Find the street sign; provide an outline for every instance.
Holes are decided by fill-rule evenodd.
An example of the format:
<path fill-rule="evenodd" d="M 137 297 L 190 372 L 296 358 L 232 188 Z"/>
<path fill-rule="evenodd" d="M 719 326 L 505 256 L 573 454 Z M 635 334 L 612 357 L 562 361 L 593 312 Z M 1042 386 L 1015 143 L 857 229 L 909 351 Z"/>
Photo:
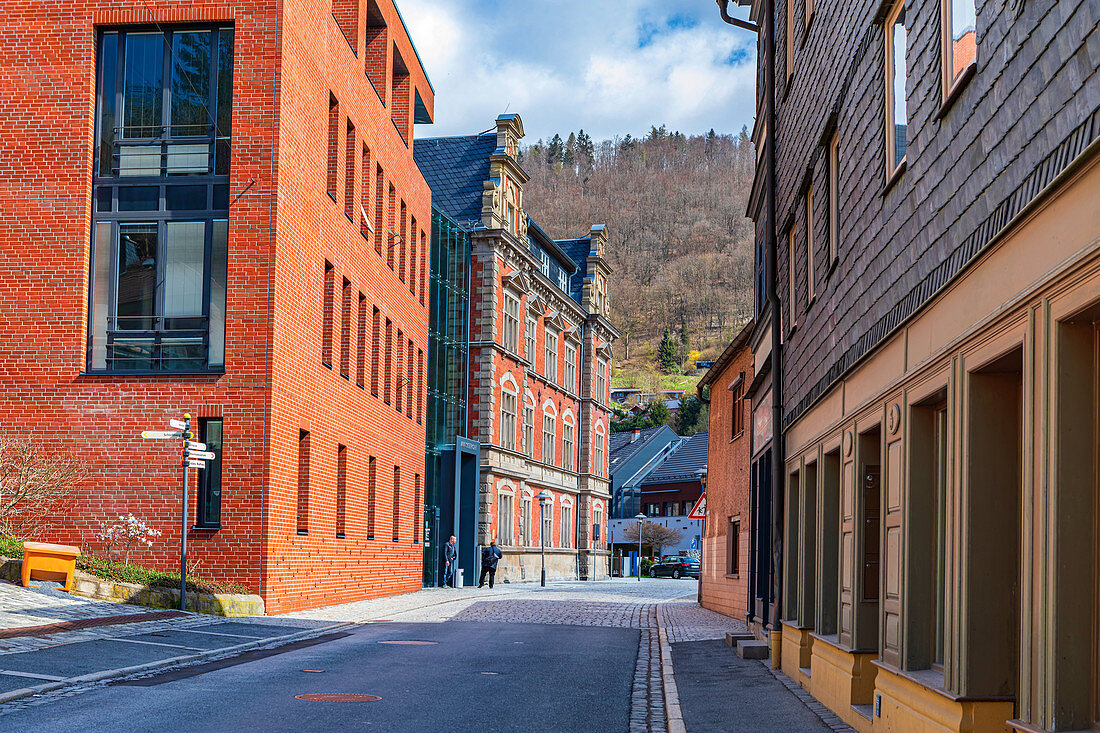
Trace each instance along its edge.
<path fill-rule="evenodd" d="M 694 550 L 699 549 L 698 546 L 698 537 L 696 536 L 692 538 L 690 544 L 690 549 Z"/>
<path fill-rule="evenodd" d="M 188 467 L 191 468 L 202 469 L 206 468 L 206 463 L 202 460 L 188 460 Z"/>
<path fill-rule="evenodd" d="M 179 439 L 185 437 L 182 432 L 166 430 L 148 430 L 141 433 L 141 438 L 152 439 Z"/>
<path fill-rule="evenodd" d="M 216 457 L 215 453 L 207 451 L 202 451 L 188 450 L 188 458 L 192 460 L 214 460 Z"/>
<path fill-rule="evenodd" d="M 174 419 L 170 419 L 169 422 L 170 427 L 180 430 L 184 430 L 187 427 L 184 421 Z"/>
<path fill-rule="evenodd" d="M 203 451 L 207 450 L 207 444 L 195 441 L 187 441 L 187 450 Z"/>
<path fill-rule="evenodd" d="M 705 519 L 706 515 L 706 492 L 703 492 L 699 499 L 689 513 L 687 518 L 694 519 Z"/>

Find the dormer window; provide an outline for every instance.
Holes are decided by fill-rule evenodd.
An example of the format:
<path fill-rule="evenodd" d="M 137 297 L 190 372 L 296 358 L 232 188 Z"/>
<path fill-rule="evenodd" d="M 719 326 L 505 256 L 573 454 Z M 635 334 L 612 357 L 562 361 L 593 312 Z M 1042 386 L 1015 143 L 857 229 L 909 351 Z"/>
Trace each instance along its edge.
<path fill-rule="evenodd" d="M 544 250 L 540 250 L 540 269 L 545 276 L 549 278 L 550 260 L 549 254 Z"/>
<path fill-rule="evenodd" d="M 558 270 L 558 287 L 564 292 L 568 292 L 568 277 L 567 273 L 563 270 Z"/>

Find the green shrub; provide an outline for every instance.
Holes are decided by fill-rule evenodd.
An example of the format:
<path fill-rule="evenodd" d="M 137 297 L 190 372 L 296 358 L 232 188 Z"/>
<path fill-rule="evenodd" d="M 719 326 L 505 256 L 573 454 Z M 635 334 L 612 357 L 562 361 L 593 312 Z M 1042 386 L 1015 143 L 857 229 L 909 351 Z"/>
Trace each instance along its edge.
<path fill-rule="evenodd" d="M 642 571 L 642 575 L 648 576 L 651 568 L 654 563 L 651 559 L 643 557 L 641 561 Z"/>
<path fill-rule="evenodd" d="M 22 541 L 2 535 L 0 535 L 0 556 L 4 556 L 14 558 L 21 558 L 23 555 Z"/>

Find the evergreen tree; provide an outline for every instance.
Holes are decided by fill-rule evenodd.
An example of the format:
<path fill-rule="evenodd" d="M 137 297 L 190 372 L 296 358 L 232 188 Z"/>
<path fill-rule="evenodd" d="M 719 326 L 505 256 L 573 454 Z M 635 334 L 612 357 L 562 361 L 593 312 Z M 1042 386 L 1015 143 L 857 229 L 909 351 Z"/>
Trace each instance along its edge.
<path fill-rule="evenodd" d="M 671 416 L 671 412 L 663 400 L 658 399 L 649 403 L 649 419 L 650 425 L 647 427 L 654 427 L 667 424 Z"/>
<path fill-rule="evenodd" d="M 559 134 L 555 134 L 551 140 L 547 149 L 547 156 L 546 160 L 548 164 L 560 166 L 562 162 L 563 152 L 563 143 Z"/>
<path fill-rule="evenodd" d="M 582 129 L 578 132 L 577 139 L 577 147 L 578 157 L 581 162 L 586 162 L 590 165 L 594 160 L 594 144 L 590 136 Z"/>
<path fill-rule="evenodd" d="M 577 139 L 574 133 L 571 132 L 566 142 L 563 154 L 563 166 L 570 169 L 575 169 L 576 165 L 576 157 Z"/>
<path fill-rule="evenodd" d="M 658 364 L 661 371 L 667 374 L 676 370 L 677 363 L 676 356 L 676 344 L 666 326 L 658 351 Z"/>

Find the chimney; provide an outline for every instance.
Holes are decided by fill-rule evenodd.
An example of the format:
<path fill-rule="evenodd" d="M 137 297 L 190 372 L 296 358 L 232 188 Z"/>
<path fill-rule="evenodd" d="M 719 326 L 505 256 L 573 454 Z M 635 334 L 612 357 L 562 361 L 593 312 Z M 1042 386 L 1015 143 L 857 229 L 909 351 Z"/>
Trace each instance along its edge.
<path fill-rule="evenodd" d="M 639 437 L 640 433 L 640 429 L 636 428 L 632 430 L 631 443 L 633 443 L 637 441 Z"/>

